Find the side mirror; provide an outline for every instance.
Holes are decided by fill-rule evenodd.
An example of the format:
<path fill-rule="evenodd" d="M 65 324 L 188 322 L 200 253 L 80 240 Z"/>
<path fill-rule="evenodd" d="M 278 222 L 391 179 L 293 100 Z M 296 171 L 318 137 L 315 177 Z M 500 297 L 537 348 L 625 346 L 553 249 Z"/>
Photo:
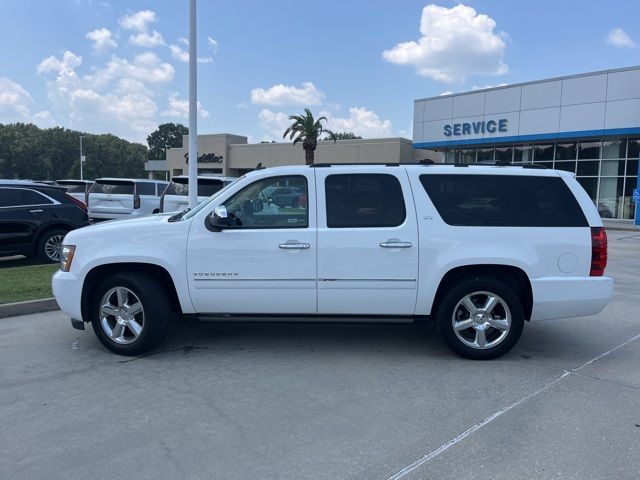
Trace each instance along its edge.
<path fill-rule="evenodd" d="M 208 223 L 211 228 L 215 231 L 220 231 L 225 228 L 229 227 L 229 219 L 227 210 L 225 206 L 216 206 L 213 211 L 208 218 Z"/>

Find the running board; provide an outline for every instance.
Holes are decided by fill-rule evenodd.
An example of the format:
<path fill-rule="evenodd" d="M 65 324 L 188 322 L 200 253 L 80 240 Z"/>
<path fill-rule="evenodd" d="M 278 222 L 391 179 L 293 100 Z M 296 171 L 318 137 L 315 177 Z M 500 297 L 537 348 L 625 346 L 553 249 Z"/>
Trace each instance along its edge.
<path fill-rule="evenodd" d="M 410 316 L 377 316 L 373 315 L 369 316 L 365 315 L 350 316 L 340 315 L 258 315 L 236 314 L 209 314 L 205 315 L 192 315 L 201 321 L 212 322 L 249 322 L 272 323 L 413 323 L 416 317 Z"/>

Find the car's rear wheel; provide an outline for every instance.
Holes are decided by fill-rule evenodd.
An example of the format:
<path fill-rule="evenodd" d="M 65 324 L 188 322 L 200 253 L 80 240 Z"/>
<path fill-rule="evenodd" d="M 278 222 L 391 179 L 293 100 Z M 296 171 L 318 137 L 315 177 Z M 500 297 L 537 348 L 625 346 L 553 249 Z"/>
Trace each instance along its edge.
<path fill-rule="evenodd" d="M 138 355 L 146 352 L 158 345 L 166 334 L 173 314 L 170 303 L 162 285 L 156 278 L 148 274 L 135 272 L 114 274 L 104 279 L 93 292 L 90 308 L 90 319 L 95 333 L 103 345 L 113 352 L 122 355 Z"/>
<path fill-rule="evenodd" d="M 59 262 L 60 256 L 60 252 L 64 238 L 68 232 L 67 230 L 59 229 L 53 229 L 45 232 L 39 239 L 37 249 L 37 254 L 40 259 L 48 263 L 54 263 Z"/>
<path fill-rule="evenodd" d="M 441 334 L 448 346 L 456 353 L 466 358 L 475 359 L 491 359 L 496 358 L 510 351 L 520 338 L 524 324 L 524 314 L 521 300 L 512 288 L 502 281 L 489 277 L 475 277 L 467 280 L 463 280 L 449 288 L 440 301 L 436 309 L 436 321 Z"/>

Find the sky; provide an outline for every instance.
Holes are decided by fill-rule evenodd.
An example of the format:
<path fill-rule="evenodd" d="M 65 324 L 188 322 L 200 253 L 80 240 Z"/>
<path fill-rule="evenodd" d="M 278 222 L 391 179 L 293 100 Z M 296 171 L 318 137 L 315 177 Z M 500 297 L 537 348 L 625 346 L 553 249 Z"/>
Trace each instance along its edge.
<path fill-rule="evenodd" d="M 479 0 L 466 2 L 399 0 L 326 0 L 322 2 L 243 0 L 198 0 L 198 133 L 230 133 L 246 135 L 251 143 L 281 139 L 290 114 L 301 113 L 305 107 L 328 118 L 327 127 L 335 131 L 348 131 L 367 138 L 398 136 L 411 138 L 414 99 L 505 84 L 640 64 L 640 32 L 635 27 L 640 16 L 640 1 Z M 41 127 L 60 126 L 90 133 L 111 133 L 142 144 L 160 122 L 188 123 L 188 0 L 0 0 L 0 123 L 32 122 Z"/>

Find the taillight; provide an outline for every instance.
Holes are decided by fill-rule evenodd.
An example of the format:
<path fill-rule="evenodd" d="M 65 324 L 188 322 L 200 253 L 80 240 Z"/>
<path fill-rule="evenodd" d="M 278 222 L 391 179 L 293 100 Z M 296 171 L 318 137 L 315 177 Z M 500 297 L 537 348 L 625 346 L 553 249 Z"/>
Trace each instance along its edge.
<path fill-rule="evenodd" d="M 82 202 L 74 197 L 70 195 L 65 193 L 65 194 L 68 198 L 71 201 L 82 210 L 86 213 L 87 212 L 87 208 L 86 204 Z"/>
<path fill-rule="evenodd" d="M 590 272 L 590 276 L 603 276 L 607 263 L 607 236 L 604 227 L 591 227 L 591 238 L 592 252 Z"/>
<path fill-rule="evenodd" d="M 134 197 L 134 209 L 139 209 L 140 207 L 140 197 L 137 193 Z"/>

